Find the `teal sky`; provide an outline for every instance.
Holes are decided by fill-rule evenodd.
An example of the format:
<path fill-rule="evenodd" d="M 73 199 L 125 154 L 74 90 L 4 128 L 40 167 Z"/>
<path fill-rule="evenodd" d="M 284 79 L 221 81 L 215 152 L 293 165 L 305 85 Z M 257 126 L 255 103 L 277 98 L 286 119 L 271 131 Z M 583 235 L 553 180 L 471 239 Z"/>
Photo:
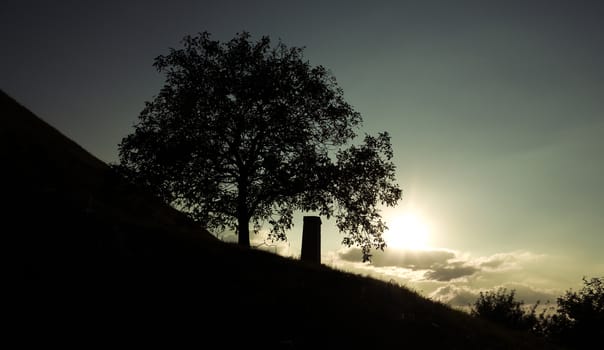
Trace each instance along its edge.
<path fill-rule="evenodd" d="M 306 46 L 305 55 L 313 65 L 323 65 L 333 72 L 349 101 L 364 117 L 363 131 L 374 133 L 385 129 L 391 133 L 399 183 L 405 192 L 399 206 L 383 213 L 392 219 L 414 212 L 428 229 L 428 245 L 414 257 L 426 263 L 425 269 L 410 268 L 410 261 L 392 260 L 393 248 L 370 266 L 355 263 L 355 251 L 343 250 L 332 222 L 323 220 L 323 254 L 325 263 L 411 285 L 432 297 L 460 304 L 480 289 L 502 285 L 515 287 L 527 296 L 554 296 L 561 290 L 580 285 L 582 276 L 604 276 L 604 20 L 603 1 L 365 1 L 9 1 L 0 4 L 0 88 L 105 162 L 117 161 L 117 143 L 130 132 L 144 103 L 159 91 L 162 81 L 151 65 L 155 57 L 178 45 L 182 36 L 206 30 L 220 40 L 229 40 L 237 31 L 248 30 L 255 38 L 265 34 L 290 46 Z M 298 255 L 301 230 L 301 219 L 288 244 L 279 248 L 285 254 Z M 434 254 L 445 251 L 454 255 Z"/>

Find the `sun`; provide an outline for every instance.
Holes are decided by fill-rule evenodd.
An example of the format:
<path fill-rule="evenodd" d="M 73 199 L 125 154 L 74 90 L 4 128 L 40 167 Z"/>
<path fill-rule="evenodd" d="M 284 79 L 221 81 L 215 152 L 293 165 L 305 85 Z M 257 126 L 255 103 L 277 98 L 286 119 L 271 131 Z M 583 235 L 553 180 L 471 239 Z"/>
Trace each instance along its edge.
<path fill-rule="evenodd" d="M 429 240 L 429 229 L 425 220 L 419 214 L 410 212 L 399 216 L 397 216 L 387 222 L 388 230 L 383 234 L 388 247 L 397 249 L 418 250 L 423 250 L 428 248 Z"/>

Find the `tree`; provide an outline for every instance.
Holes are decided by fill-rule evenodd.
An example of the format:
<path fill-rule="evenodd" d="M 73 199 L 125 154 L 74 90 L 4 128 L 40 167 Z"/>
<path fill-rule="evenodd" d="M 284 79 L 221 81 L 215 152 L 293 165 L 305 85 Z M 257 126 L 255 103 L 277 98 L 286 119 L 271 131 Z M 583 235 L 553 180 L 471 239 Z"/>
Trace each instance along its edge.
<path fill-rule="evenodd" d="M 602 344 L 601 332 L 604 327 L 604 277 L 596 277 L 588 280 L 584 276 L 583 280 L 584 286 L 577 292 L 569 290 L 562 296 L 557 299 L 557 313 L 545 320 L 546 335 L 552 339 L 572 348 L 592 348 L 598 344 Z"/>
<path fill-rule="evenodd" d="M 494 291 L 481 292 L 471 309 L 471 315 L 492 321 L 513 329 L 529 330 L 550 340 L 561 344 L 568 348 L 585 349 L 597 347 L 602 343 L 601 332 L 604 327 L 604 277 L 598 277 L 589 279 L 583 278 L 584 285 L 582 289 L 577 292 L 569 290 L 562 296 L 557 298 L 557 308 L 555 313 L 550 313 L 544 308 L 538 316 L 536 312 L 539 302 L 527 309 L 523 302 L 515 300 L 515 290 L 508 292 L 505 288 Z"/>
<path fill-rule="evenodd" d="M 131 181 L 148 188 L 168 203 L 184 211 L 212 231 L 221 231 L 228 228 L 237 230 L 239 245 L 250 246 L 250 223 L 256 233 L 263 223 L 269 223 L 271 239 L 285 240 L 295 211 L 311 211 L 327 217 L 335 216 L 338 228 L 344 235 L 342 243 L 347 246 L 358 245 L 363 249 L 363 261 L 370 259 L 370 248 L 382 249 L 386 246 L 382 236 L 385 226 L 379 213 L 379 205 L 394 206 L 401 197 L 401 190 L 395 182 L 395 169 L 389 135 L 385 131 L 375 136 L 365 135 L 363 143 L 353 144 L 363 118 L 343 99 L 343 92 L 332 75 L 323 66 L 312 66 L 304 60 L 302 48 L 289 48 L 280 41 L 274 48 L 266 35 L 254 43 L 247 32 L 237 34 L 232 40 L 223 43 L 211 39 L 208 32 L 193 36 L 185 36 L 182 49 L 171 49 L 168 55 L 156 57 L 154 67 L 166 76 L 165 84 L 158 94 L 141 112 L 134 132 L 123 139 L 119 146 L 120 163 L 118 167 Z"/>
<path fill-rule="evenodd" d="M 495 291 L 480 292 L 479 297 L 471 308 L 471 315 L 497 323 L 512 329 L 523 330 L 533 330 L 538 324 L 538 318 L 536 315 L 536 309 L 539 302 L 529 309 L 524 306 L 524 302 L 515 300 L 515 289 L 508 292 L 506 288 L 500 288 Z"/>

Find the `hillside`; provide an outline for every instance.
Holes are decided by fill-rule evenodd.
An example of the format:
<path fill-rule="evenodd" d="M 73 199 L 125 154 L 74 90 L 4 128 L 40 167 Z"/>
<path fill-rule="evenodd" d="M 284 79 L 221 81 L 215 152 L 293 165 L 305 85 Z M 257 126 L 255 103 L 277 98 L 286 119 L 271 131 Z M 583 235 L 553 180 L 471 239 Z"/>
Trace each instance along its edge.
<path fill-rule="evenodd" d="M 546 344 L 523 334 L 511 333 L 424 298 L 407 289 L 379 281 L 254 250 L 244 249 L 217 240 L 182 214 L 122 182 L 107 166 L 5 94 L 0 94 L 0 130 L 4 208 L 2 214 L 4 245 L 9 268 L 5 282 L 12 294 L 6 298 L 11 312 L 9 332 L 23 344 L 40 342 L 90 346 L 102 343 L 142 345 L 168 341 L 171 346 L 183 342 L 202 348 L 260 345 L 264 348 L 300 349 L 333 347 L 387 349 L 414 346 L 455 349 L 524 349 L 547 348 Z"/>

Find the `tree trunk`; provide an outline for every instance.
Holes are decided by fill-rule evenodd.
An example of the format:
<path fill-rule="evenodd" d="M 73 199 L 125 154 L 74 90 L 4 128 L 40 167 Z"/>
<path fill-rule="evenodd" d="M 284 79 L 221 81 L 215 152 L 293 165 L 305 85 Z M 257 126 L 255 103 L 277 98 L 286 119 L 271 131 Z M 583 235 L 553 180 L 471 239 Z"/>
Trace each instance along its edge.
<path fill-rule="evenodd" d="M 249 229 L 250 213 L 247 205 L 248 199 L 248 189 L 247 170 L 243 164 L 239 164 L 240 174 L 238 181 L 237 211 L 238 225 L 238 245 L 246 247 L 250 247 L 250 234 Z"/>
<path fill-rule="evenodd" d="M 246 184 L 244 180 L 240 180 L 239 186 L 238 201 L 237 208 L 238 228 L 238 245 L 246 247 L 250 247 L 250 237 L 249 226 L 250 216 L 248 211 L 247 202 L 247 188 Z"/>
<path fill-rule="evenodd" d="M 249 222 L 249 218 L 245 217 L 242 217 L 240 213 L 240 215 L 238 218 L 238 245 L 246 247 L 250 247 L 250 239 Z"/>

